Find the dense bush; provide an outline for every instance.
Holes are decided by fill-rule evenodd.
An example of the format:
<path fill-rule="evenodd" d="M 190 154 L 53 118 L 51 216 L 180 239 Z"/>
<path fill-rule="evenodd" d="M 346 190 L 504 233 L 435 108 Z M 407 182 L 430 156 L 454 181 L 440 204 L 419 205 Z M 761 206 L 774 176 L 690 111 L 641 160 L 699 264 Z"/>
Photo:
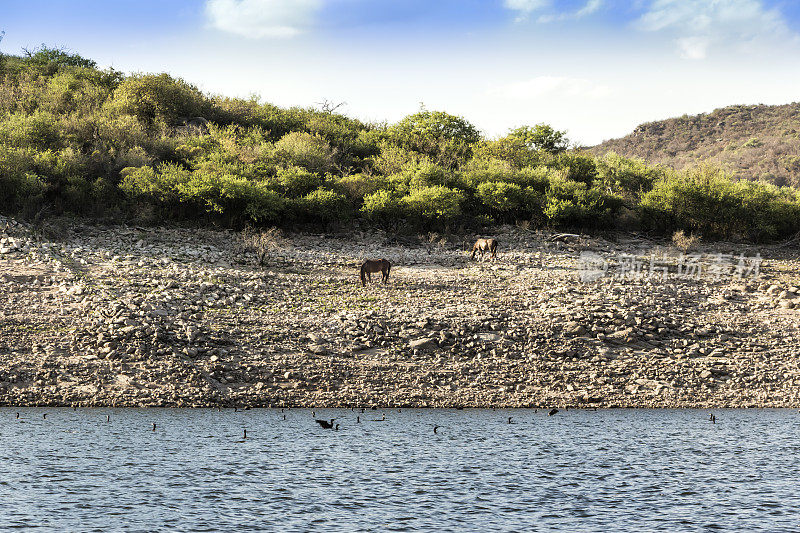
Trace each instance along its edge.
<path fill-rule="evenodd" d="M 620 199 L 605 192 L 595 187 L 588 187 L 585 183 L 562 179 L 555 179 L 550 181 L 545 197 L 544 214 L 551 223 L 572 226 L 595 227 L 602 227 L 610 224 L 614 215 L 621 205 Z"/>
<path fill-rule="evenodd" d="M 403 217 L 403 205 L 400 198 L 396 194 L 391 191 L 383 189 L 367 195 L 364 198 L 360 212 L 370 221 L 382 223 Z"/>
<path fill-rule="evenodd" d="M 645 222 L 656 230 L 667 231 L 680 229 L 698 232 L 706 236 L 763 239 L 769 239 L 787 235 L 797 232 L 800 219 L 800 199 L 796 190 L 777 187 L 769 184 L 745 181 L 734 181 L 721 170 L 706 167 L 682 175 L 665 177 L 656 182 L 652 190 L 643 196 L 641 204 Z"/>
<path fill-rule="evenodd" d="M 438 185 L 415 189 L 408 195 L 402 198 L 401 202 L 409 217 L 418 221 L 449 221 L 461 215 L 461 205 L 465 198 L 461 191 Z"/>
<path fill-rule="evenodd" d="M 598 158 L 570 148 L 565 134 L 543 124 L 521 127 L 496 140 L 483 139 L 476 128 L 462 117 L 424 109 L 392 125 L 368 124 L 324 109 L 282 108 L 258 100 L 207 96 L 191 84 L 163 73 L 124 75 L 112 70 L 98 70 L 93 62 L 70 52 L 43 47 L 22 57 L 4 56 L 0 68 L 0 211 L 32 216 L 38 213 L 67 211 L 82 215 L 141 220 L 141 213 L 156 214 L 145 218 L 209 220 L 225 224 L 327 224 L 358 218 L 388 227 L 424 230 L 455 224 L 510 223 L 523 221 L 554 226 L 603 227 L 624 221 L 667 233 L 681 229 L 705 236 L 773 239 L 800 231 L 800 202 L 797 191 L 738 180 L 711 168 L 682 173 L 611 154 Z M 182 127 L 182 119 L 202 116 L 211 123 L 200 130 Z M 789 155 L 780 160 L 786 168 L 799 166 Z"/>
<path fill-rule="evenodd" d="M 191 85 L 180 79 L 176 79 L 166 74 L 134 74 L 122 82 L 116 89 L 110 102 L 111 107 L 121 113 L 135 116 L 148 127 L 152 127 L 159 123 L 163 125 L 174 125 L 180 117 L 195 117 L 204 115 L 210 105 L 205 97 L 195 86 Z"/>
<path fill-rule="evenodd" d="M 297 166 L 305 168 L 312 172 L 327 172 L 334 169 L 334 153 L 328 142 L 323 137 L 303 132 L 291 132 L 282 137 L 275 145 L 275 157 L 287 166 Z"/>
<path fill-rule="evenodd" d="M 610 153 L 597 161 L 596 165 L 597 171 L 597 178 L 601 186 L 610 191 L 636 200 L 643 194 L 651 190 L 655 181 L 666 176 L 668 172 L 666 168 L 649 166 L 640 160 L 624 158 L 614 153 Z"/>

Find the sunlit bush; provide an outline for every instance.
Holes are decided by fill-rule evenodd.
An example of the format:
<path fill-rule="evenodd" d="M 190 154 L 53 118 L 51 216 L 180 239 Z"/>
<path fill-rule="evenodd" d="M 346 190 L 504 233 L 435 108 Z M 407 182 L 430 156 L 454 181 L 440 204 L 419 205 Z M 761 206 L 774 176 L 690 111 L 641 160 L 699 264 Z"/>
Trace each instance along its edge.
<path fill-rule="evenodd" d="M 427 220 L 444 221 L 456 218 L 461 214 L 461 205 L 465 200 L 463 192 L 442 186 L 432 186 L 412 190 L 409 194 L 401 199 L 407 214 L 416 220 Z"/>
<path fill-rule="evenodd" d="M 334 151 L 326 140 L 322 137 L 303 132 L 290 132 L 275 143 L 275 156 L 286 165 L 303 167 L 312 172 L 325 173 L 334 169 Z"/>
<path fill-rule="evenodd" d="M 590 188 L 585 183 L 562 179 L 555 179 L 550 181 L 546 194 L 543 212 L 546 218 L 553 224 L 562 224 L 572 226 L 602 227 L 610 223 L 615 212 L 621 205 L 621 199 L 610 195 L 597 188 Z"/>
<path fill-rule="evenodd" d="M 112 107 L 122 113 L 136 116 L 146 127 L 152 127 L 157 123 L 162 123 L 168 125 L 174 125 L 180 117 L 190 117 L 203 116 L 210 106 L 204 95 L 194 86 L 180 79 L 174 78 L 167 74 L 134 74 L 123 81 L 114 91 L 111 103 Z"/>
<path fill-rule="evenodd" d="M 675 176 L 666 176 L 657 181 L 651 190 L 642 197 L 641 208 L 644 214 L 643 218 L 650 227 L 664 231 L 679 229 L 698 232 L 709 237 L 770 239 L 800 231 L 800 199 L 796 190 L 785 188 L 781 189 L 769 184 L 746 181 L 734 181 L 721 169 L 705 167 L 691 172 Z"/>

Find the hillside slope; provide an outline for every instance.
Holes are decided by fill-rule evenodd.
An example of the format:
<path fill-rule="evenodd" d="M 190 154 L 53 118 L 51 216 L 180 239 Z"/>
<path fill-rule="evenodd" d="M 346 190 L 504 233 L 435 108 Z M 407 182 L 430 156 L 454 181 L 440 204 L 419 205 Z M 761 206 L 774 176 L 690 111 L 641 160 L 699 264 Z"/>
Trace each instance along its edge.
<path fill-rule="evenodd" d="M 627 137 L 605 141 L 589 150 L 600 156 L 612 150 L 626 157 L 640 157 L 650 162 L 668 165 L 680 170 L 703 163 L 718 164 L 742 178 L 766 180 L 779 185 L 800 185 L 800 102 L 778 106 L 760 105 L 747 106 L 743 105 L 725 107 L 706 114 L 679 117 L 640 125 Z"/>

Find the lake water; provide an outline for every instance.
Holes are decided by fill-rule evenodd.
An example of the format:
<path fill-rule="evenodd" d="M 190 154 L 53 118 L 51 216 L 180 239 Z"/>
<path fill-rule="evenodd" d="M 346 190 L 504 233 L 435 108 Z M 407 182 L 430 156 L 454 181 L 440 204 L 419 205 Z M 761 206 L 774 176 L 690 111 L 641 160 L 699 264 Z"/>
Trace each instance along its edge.
<path fill-rule="evenodd" d="M 706 531 L 711 530 L 800 531 L 800 414 L 795 410 L 714 410 L 717 419 L 714 425 L 704 410 L 636 410 L 562 411 L 550 418 L 544 411 L 522 410 L 316 410 L 317 418 L 339 417 L 340 431 L 324 430 L 314 423 L 311 410 L 222 410 L 1 408 L 0 413 L 0 528 L 37 529 L 41 531 L 446 531 Z"/>

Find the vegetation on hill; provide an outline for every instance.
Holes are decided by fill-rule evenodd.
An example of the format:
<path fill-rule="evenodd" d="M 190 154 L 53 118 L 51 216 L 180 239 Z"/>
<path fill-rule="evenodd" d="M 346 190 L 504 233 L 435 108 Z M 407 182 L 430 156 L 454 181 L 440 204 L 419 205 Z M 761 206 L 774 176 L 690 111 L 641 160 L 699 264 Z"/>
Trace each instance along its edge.
<path fill-rule="evenodd" d="M 583 228 L 623 226 L 668 232 L 681 228 L 711 237 L 772 239 L 800 231 L 800 199 L 796 190 L 762 183 L 737 183 L 722 171 L 708 166 L 682 173 L 611 153 L 600 157 L 569 148 L 565 135 L 544 124 L 519 128 L 498 139 L 486 139 L 465 118 L 423 109 L 392 125 L 366 123 L 324 110 L 278 107 L 254 100 L 205 95 L 191 84 L 166 74 L 123 74 L 113 70 L 99 70 L 94 62 L 69 52 L 44 48 L 22 55 L 0 57 L 0 210 L 28 217 L 65 212 L 120 221 L 199 220 L 231 225 L 328 225 L 356 220 L 399 229 L 421 230 L 495 223 L 516 223 Z"/>
<path fill-rule="evenodd" d="M 685 170 L 701 164 L 713 164 L 731 173 L 735 178 L 767 181 L 779 185 L 800 186 L 800 102 L 777 106 L 758 105 L 750 106 L 739 105 L 718 109 L 710 113 L 676 118 L 639 125 L 628 137 L 606 141 L 590 150 L 593 154 L 602 155 L 611 151 L 629 157 L 638 157 L 655 164 L 664 164 L 679 170 Z"/>

